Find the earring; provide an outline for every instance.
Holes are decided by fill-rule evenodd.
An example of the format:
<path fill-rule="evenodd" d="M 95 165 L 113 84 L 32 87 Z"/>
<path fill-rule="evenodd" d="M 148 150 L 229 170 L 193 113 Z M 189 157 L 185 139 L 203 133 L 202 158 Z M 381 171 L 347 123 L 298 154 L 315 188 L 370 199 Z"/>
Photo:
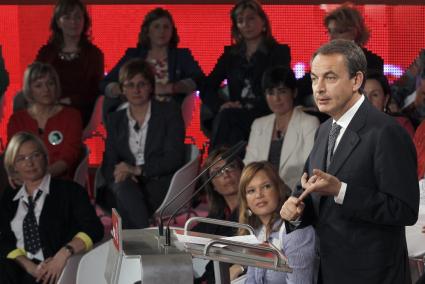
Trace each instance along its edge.
<path fill-rule="evenodd" d="M 249 217 L 251 217 L 253 214 L 251 210 L 249 209 L 247 209 L 246 212 Z"/>

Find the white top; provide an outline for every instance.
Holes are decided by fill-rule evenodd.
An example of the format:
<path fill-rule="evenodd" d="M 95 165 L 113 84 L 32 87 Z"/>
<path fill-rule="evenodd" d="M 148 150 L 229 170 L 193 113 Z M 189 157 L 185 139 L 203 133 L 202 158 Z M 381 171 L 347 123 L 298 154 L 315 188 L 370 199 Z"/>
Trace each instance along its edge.
<path fill-rule="evenodd" d="M 130 111 L 130 107 L 127 108 L 128 125 L 129 131 L 129 147 L 131 152 L 135 158 L 136 165 L 143 165 L 145 161 L 144 160 L 144 154 L 145 150 L 146 140 L 148 129 L 148 123 L 150 119 L 151 115 L 151 104 L 150 101 L 148 107 L 143 124 L 139 127 L 138 132 L 135 128 L 137 121 L 131 116 Z"/>
<path fill-rule="evenodd" d="M 15 201 L 20 200 L 17 211 L 15 216 L 11 222 L 11 229 L 15 236 L 17 241 L 16 246 L 17 248 L 25 250 L 24 244 L 23 225 L 23 221 L 28 211 L 27 207 L 28 201 L 28 194 L 24 184 L 16 195 L 13 200 Z M 41 195 L 38 199 L 35 204 L 34 212 L 36 219 L 38 225 L 40 217 L 44 204 L 45 199 L 49 191 L 51 177 L 48 173 L 43 179 L 38 188 L 33 192 L 33 196 L 37 195 L 38 191 L 42 191 Z M 40 249 L 36 254 L 32 254 L 26 251 L 26 256 L 30 259 L 36 258 L 41 261 L 45 259 L 42 250 Z"/>

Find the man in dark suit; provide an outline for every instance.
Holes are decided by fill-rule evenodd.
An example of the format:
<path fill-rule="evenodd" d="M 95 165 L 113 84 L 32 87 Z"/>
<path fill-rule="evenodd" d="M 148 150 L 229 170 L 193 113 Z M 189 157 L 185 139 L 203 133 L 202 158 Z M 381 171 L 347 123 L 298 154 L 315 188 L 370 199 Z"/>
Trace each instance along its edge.
<path fill-rule="evenodd" d="M 315 144 L 305 166 L 305 172 L 301 180 L 300 195 L 289 198 L 282 207 L 281 214 L 282 218 L 291 222 L 296 226 L 300 223 L 311 223 L 315 225 L 320 242 L 320 267 L 319 280 L 323 283 L 410 283 L 410 276 L 404 226 L 415 224 L 418 215 L 419 191 L 416 176 L 416 154 L 412 142 L 407 133 L 395 120 L 374 108 L 361 93 L 367 64 L 361 48 L 351 41 L 335 40 L 320 47 L 312 57 L 311 74 L 314 97 L 319 110 L 331 116 L 317 131 Z"/>

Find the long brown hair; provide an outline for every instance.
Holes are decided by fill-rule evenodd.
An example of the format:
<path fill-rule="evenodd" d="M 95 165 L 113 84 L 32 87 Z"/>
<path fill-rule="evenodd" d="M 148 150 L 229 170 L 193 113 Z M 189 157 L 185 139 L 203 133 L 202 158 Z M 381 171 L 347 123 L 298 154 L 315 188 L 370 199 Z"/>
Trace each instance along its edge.
<path fill-rule="evenodd" d="M 211 180 L 205 187 L 207 195 L 209 209 L 208 211 L 208 215 L 215 216 L 219 215 L 224 212 L 227 207 L 226 201 L 225 201 L 224 197 L 215 190 Z M 223 154 L 229 150 L 229 147 L 223 146 L 211 152 L 203 165 L 203 169 L 207 168 L 223 155 Z M 234 161 L 236 164 L 239 170 L 243 170 L 243 163 L 240 158 L 236 157 Z M 203 177 L 203 182 L 210 178 L 210 174 L 208 171 Z"/>
<path fill-rule="evenodd" d="M 276 41 L 272 35 L 271 27 L 270 22 L 267 15 L 258 1 L 254 0 L 239 0 L 232 9 L 230 14 L 232 23 L 231 30 L 232 41 L 235 45 L 239 46 L 243 44 L 244 40 L 237 26 L 237 17 L 240 13 L 246 9 L 250 9 L 257 13 L 259 17 L 263 20 L 264 24 L 263 38 L 265 39 L 266 44 L 275 43 Z"/>
<path fill-rule="evenodd" d="M 291 191 L 279 176 L 272 164 L 266 161 L 262 161 L 258 162 L 254 162 L 249 164 L 243 169 L 239 185 L 239 223 L 249 224 L 255 229 L 259 228 L 262 224 L 258 216 L 253 213 L 249 214 L 246 196 L 246 189 L 254 177 L 261 171 L 265 173 L 272 183 L 275 189 L 277 189 L 279 194 L 279 200 L 278 204 L 283 204 L 290 195 Z M 280 219 L 280 207 L 277 206 L 268 225 L 266 225 L 266 234 L 268 235 L 272 232 L 274 223 Z M 240 235 L 244 235 L 248 234 L 248 231 L 244 229 L 239 229 L 238 234 Z"/>

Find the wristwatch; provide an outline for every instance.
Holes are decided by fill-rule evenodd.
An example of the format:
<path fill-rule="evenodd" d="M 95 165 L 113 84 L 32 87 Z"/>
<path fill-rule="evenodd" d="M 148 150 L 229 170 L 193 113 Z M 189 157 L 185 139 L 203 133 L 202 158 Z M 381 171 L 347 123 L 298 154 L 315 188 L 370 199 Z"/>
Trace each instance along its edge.
<path fill-rule="evenodd" d="M 66 244 L 64 247 L 70 254 L 71 256 L 75 254 L 75 250 L 74 249 L 70 244 Z"/>

